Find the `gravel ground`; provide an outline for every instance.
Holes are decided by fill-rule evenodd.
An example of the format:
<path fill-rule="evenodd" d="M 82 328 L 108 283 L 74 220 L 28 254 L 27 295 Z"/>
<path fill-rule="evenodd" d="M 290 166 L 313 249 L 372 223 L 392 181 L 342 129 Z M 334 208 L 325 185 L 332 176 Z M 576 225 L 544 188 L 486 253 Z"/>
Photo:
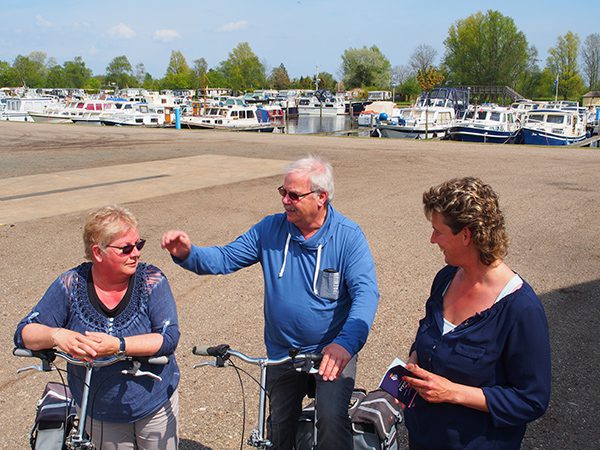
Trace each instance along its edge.
<path fill-rule="evenodd" d="M 598 179 L 600 156 L 597 150 L 486 145 L 357 138 L 206 132 L 6 123 L 0 125 L 0 178 L 97 167 L 205 154 L 229 155 L 292 160 L 311 152 L 325 155 L 333 164 L 336 176 L 336 208 L 360 224 L 367 235 L 377 266 L 381 297 L 375 324 L 360 357 L 357 384 L 373 390 L 393 356 L 406 357 L 433 278 L 444 262 L 437 248 L 429 244 L 430 226 L 421 213 L 421 193 L 428 187 L 455 176 L 477 175 L 492 185 L 500 195 L 512 243 L 507 263 L 533 286 L 544 303 L 549 321 L 553 352 L 553 395 L 548 413 L 529 427 L 523 449 L 590 449 L 599 447 L 599 396 L 592 388 L 598 376 L 600 272 Z M 174 227 L 186 230 L 197 244 L 225 244 L 267 214 L 282 210 L 276 189 L 282 177 L 270 177 L 133 202 L 127 205 L 138 217 L 144 238 L 148 239 L 143 258 L 159 267 L 168 275 L 178 306 L 182 336 L 177 354 L 181 372 L 181 449 L 226 449 L 239 447 L 242 418 L 242 399 L 236 375 L 231 369 L 191 368 L 200 359 L 191 354 L 192 345 L 226 342 L 250 355 L 262 356 L 262 277 L 258 266 L 227 276 L 199 277 L 175 266 L 158 244 L 163 231 Z M 43 219 L 0 225 L 0 293 L 2 364 L 0 371 L 0 449 L 25 449 L 37 399 L 50 375 L 30 372 L 16 376 L 15 369 L 27 363 L 11 356 L 13 329 L 59 273 L 82 262 L 81 228 L 85 212 L 74 212 Z M 246 385 L 247 418 L 250 427 L 256 417 L 257 390 L 250 381 Z"/>

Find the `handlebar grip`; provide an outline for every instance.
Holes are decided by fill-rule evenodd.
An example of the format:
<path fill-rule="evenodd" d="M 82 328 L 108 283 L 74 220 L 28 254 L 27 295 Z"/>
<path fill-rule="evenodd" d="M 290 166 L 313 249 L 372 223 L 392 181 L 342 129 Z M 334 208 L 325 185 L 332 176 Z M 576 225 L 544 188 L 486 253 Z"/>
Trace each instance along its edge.
<path fill-rule="evenodd" d="M 216 357 L 221 356 L 225 356 L 230 348 L 229 344 L 220 344 L 220 345 L 208 347 L 200 346 L 194 346 L 192 350 L 193 354 L 201 356 L 211 356 Z"/>
<path fill-rule="evenodd" d="M 24 348 L 16 348 L 16 346 L 13 350 L 13 355 L 21 357 L 36 357 L 46 361 L 50 361 L 50 362 L 54 361 L 56 357 L 54 349 L 36 350 L 32 350 Z"/>
<path fill-rule="evenodd" d="M 149 357 L 146 361 L 150 364 L 157 365 L 164 365 L 168 364 L 169 360 L 169 357 L 165 355 L 161 356 L 153 357 Z"/>
<path fill-rule="evenodd" d="M 13 350 L 13 354 L 14 356 L 25 357 L 33 357 L 33 351 L 28 349 L 20 348 L 14 348 Z"/>
<path fill-rule="evenodd" d="M 322 353 L 306 353 L 305 355 L 305 359 L 308 360 L 309 360 L 315 363 L 319 363 L 322 361 L 323 355 Z"/>

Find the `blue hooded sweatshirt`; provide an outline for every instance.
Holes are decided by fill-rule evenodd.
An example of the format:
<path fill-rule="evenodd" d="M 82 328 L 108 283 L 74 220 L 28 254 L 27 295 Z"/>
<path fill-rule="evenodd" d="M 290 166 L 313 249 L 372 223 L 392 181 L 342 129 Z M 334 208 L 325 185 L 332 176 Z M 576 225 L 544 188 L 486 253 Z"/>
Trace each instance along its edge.
<path fill-rule="evenodd" d="M 284 213 L 267 216 L 234 241 L 222 247 L 192 247 L 190 255 L 183 261 L 173 258 L 181 266 L 198 274 L 227 274 L 260 262 L 262 266 L 264 277 L 264 308 L 265 322 L 264 337 L 269 358 L 286 357 L 290 348 L 299 348 L 303 352 L 318 352 L 331 343 L 338 343 L 354 356 L 365 343 L 375 315 L 379 297 L 374 262 L 365 237 L 359 226 L 336 211 L 330 204 L 324 225 L 310 239 L 305 239 L 299 229 L 288 221 Z"/>

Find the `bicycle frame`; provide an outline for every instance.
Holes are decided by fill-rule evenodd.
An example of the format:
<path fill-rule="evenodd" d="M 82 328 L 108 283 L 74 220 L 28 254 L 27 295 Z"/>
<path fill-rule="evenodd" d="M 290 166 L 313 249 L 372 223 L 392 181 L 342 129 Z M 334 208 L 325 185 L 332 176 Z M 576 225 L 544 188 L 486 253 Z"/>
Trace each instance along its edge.
<path fill-rule="evenodd" d="M 204 366 L 225 367 L 230 357 L 234 356 L 246 363 L 258 366 L 260 369 L 260 379 L 258 421 L 257 427 L 251 431 L 246 444 L 261 449 L 271 448 L 272 444 L 266 437 L 266 400 L 267 392 L 266 385 L 267 367 L 272 366 L 280 365 L 292 362 L 296 366 L 296 370 L 311 373 L 318 373 L 317 367 L 322 358 L 322 354 L 307 353 L 303 354 L 294 349 L 290 350 L 290 356 L 277 359 L 271 359 L 263 357 L 251 357 L 239 351 L 231 349 L 227 344 L 210 347 L 194 347 L 191 353 L 201 356 L 210 356 L 215 357 L 215 362 L 204 362 L 193 365 L 193 369 Z M 229 361 L 229 366 L 234 364 Z"/>
<path fill-rule="evenodd" d="M 87 407 L 89 398 L 92 373 L 94 368 L 109 366 L 120 361 L 132 361 L 132 366 L 130 369 L 122 370 L 121 374 L 128 374 L 134 376 L 148 376 L 159 381 L 163 379 L 154 373 L 140 370 L 141 363 L 139 359 L 147 360 L 151 364 L 164 365 L 168 363 L 168 356 L 154 357 L 146 357 L 138 358 L 126 355 L 116 355 L 106 359 L 100 360 L 86 361 L 77 359 L 64 352 L 53 349 L 34 351 L 27 349 L 14 348 L 13 355 L 21 357 L 36 357 L 40 359 L 42 363 L 38 366 L 34 365 L 18 369 L 17 374 L 28 370 L 49 371 L 56 370 L 52 367 L 56 356 L 71 364 L 85 367 L 85 377 L 79 419 L 75 433 L 71 433 L 67 438 L 65 443 L 67 447 L 74 450 L 81 449 L 91 449 L 95 448 L 91 440 L 86 437 L 85 432 L 85 426 L 87 418 Z"/>

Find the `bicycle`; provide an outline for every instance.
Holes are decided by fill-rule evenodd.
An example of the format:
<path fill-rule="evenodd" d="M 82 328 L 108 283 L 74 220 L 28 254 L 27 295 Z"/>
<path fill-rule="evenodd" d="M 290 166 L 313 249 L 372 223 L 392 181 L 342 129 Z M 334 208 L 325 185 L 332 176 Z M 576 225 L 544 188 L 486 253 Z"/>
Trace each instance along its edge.
<path fill-rule="evenodd" d="M 108 366 L 121 361 L 130 361 L 132 366 L 121 371 L 122 374 L 136 377 L 147 376 L 157 381 L 162 381 L 161 377 L 151 372 L 140 370 L 142 362 L 157 365 L 166 365 L 169 360 L 167 356 L 153 357 L 134 357 L 126 355 L 116 355 L 109 358 L 90 361 L 79 360 L 61 351 L 53 349 L 34 351 L 27 349 L 16 348 L 12 350 L 14 356 L 25 357 L 35 357 L 41 359 L 41 364 L 28 366 L 18 369 L 17 374 L 30 370 L 45 372 L 56 370 L 61 371 L 54 363 L 56 356 L 70 364 L 85 367 L 85 378 L 79 417 L 63 443 L 68 450 L 92 450 L 96 448 L 85 431 L 85 427 L 87 416 L 87 407 L 90 395 L 90 386 L 93 369 Z M 69 406 L 67 401 L 66 412 Z"/>
<path fill-rule="evenodd" d="M 309 373 L 317 373 L 323 355 L 314 353 L 301 353 L 296 349 L 290 349 L 289 356 L 277 359 L 272 359 L 261 357 L 251 357 L 239 351 L 231 349 L 226 343 L 210 347 L 193 347 L 192 354 L 200 356 L 210 356 L 215 358 L 215 362 L 204 362 L 193 365 L 193 369 L 204 366 L 223 367 L 229 365 L 235 369 L 242 389 L 243 398 L 244 386 L 240 375 L 240 371 L 251 377 L 259 386 L 258 422 L 255 428 L 251 430 L 250 434 L 246 442 L 249 446 L 264 450 L 273 446 L 270 440 L 266 438 L 266 404 L 267 394 L 266 385 L 267 367 L 285 364 L 291 362 L 298 371 Z M 258 381 L 244 370 L 236 366 L 231 359 L 232 355 L 246 363 L 258 366 L 260 370 L 260 381 Z M 240 449 L 242 448 L 245 429 L 245 399 L 242 398 L 243 414 L 242 439 L 240 443 Z M 316 448 L 317 439 L 316 420 L 316 407 L 315 414 L 313 440 L 313 448 Z"/>

